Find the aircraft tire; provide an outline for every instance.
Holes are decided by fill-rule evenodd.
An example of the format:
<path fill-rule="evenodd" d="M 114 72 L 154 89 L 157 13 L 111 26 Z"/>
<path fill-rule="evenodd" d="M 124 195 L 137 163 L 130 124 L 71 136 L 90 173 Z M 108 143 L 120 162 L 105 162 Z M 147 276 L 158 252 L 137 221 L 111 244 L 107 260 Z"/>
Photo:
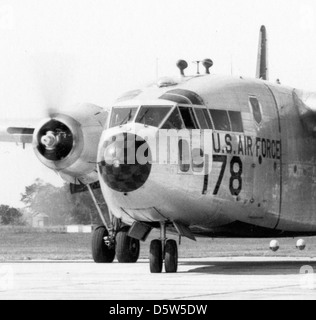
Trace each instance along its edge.
<path fill-rule="evenodd" d="M 129 228 L 127 227 L 128 228 L 124 228 L 117 233 L 116 238 L 116 254 L 117 258 L 120 263 L 136 263 L 138 260 L 140 252 L 140 241 L 136 239 L 129 237 L 128 234 Z"/>
<path fill-rule="evenodd" d="M 178 268 L 178 251 L 177 242 L 174 240 L 169 240 L 166 242 L 165 251 L 165 267 L 166 273 L 176 273 Z"/>
<path fill-rule="evenodd" d="M 103 226 L 98 226 L 94 231 L 92 237 L 92 252 L 93 260 L 97 263 L 111 263 L 114 261 L 115 255 L 115 249 L 109 249 L 106 245 L 104 241 L 104 237 L 108 236 L 108 232 L 106 228 Z"/>
<path fill-rule="evenodd" d="M 154 240 L 151 242 L 150 249 L 150 272 L 153 273 L 160 273 L 162 272 L 163 264 L 162 243 L 160 240 L 159 240 Z"/>

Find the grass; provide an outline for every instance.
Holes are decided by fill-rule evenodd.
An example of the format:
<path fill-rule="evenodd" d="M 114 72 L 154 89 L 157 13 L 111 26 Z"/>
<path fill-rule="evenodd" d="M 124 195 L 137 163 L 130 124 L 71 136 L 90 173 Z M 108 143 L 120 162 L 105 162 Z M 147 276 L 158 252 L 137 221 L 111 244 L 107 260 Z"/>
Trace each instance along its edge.
<path fill-rule="evenodd" d="M 60 229 L 44 229 L 46 230 L 27 228 L 0 228 L 0 261 L 17 260 L 47 260 L 45 259 L 51 260 L 58 259 L 56 260 L 90 259 L 91 255 L 90 250 L 91 234 L 68 234 L 63 231 L 57 231 Z"/>
<path fill-rule="evenodd" d="M 64 228 L 56 228 L 36 229 L 24 227 L 0 227 L 0 262 L 15 260 L 82 260 L 91 259 L 91 234 L 69 234 L 65 233 Z M 307 238 L 307 247 L 305 251 L 300 252 L 295 247 L 296 239 L 279 239 L 281 249 L 276 253 L 269 251 L 269 243 L 271 239 L 199 239 L 195 242 L 186 239 L 182 239 L 182 244 L 179 248 L 179 257 L 186 258 L 221 257 L 246 256 L 263 256 L 284 257 L 288 256 L 299 257 L 316 257 L 316 237 Z M 159 237 L 158 233 L 154 231 L 150 236 L 146 243 L 141 243 L 141 258 L 148 258 L 149 243 L 153 239 Z"/>

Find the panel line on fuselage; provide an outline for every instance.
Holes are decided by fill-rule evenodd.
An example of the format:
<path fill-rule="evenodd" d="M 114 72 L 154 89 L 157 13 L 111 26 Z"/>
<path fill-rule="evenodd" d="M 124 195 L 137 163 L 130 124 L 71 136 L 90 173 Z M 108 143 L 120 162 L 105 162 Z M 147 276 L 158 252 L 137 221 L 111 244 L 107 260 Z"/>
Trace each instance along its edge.
<path fill-rule="evenodd" d="M 280 146 L 281 150 L 280 155 L 280 195 L 279 214 L 278 219 L 275 227 L 273 228 L 276 229 L 280 223 L 281 219 L 282 208 L 283 192 L 283 170 L 282 151 L 282 130 L 280 114 L 278 104 L 275 96 L 273 92 L 270 87 L 266 84 L 265 84 L 272 96 L 275 103 L 276 110 L 278 118 L 279 130 L 281 143 Z"/>

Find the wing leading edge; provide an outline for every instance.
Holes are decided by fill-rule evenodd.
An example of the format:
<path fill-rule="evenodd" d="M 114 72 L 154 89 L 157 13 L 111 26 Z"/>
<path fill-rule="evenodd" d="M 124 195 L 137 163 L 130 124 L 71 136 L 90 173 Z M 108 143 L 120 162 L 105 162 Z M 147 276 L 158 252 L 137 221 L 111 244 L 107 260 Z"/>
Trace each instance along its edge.
<path fill-rule="evenodd" d="M 14 143 L 31 144 L 33 140 L 33 134 L 35 129 L 34 128 L 24 127 L 0 127 L 0 142 L 10 142 Z"/>

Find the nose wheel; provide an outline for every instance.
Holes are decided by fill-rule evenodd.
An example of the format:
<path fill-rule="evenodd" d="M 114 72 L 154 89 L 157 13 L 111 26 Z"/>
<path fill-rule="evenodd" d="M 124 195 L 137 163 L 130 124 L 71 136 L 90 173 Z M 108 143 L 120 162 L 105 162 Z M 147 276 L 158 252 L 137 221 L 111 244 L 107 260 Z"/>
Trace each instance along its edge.
<path fill-rule="evenodd" d="M 178 251 L 177 242 L 174 240 L 167 240 L 166 235 L 166 225 L 162 223 L 161 228 L 161 240 L 152 240 L 150 247 L 150 269 L 151 273 L 161 273 L 163 269 L 163 261 L 165 265 L 165 269 L 166 273 L 176 273 L 178 268 Z"/>

